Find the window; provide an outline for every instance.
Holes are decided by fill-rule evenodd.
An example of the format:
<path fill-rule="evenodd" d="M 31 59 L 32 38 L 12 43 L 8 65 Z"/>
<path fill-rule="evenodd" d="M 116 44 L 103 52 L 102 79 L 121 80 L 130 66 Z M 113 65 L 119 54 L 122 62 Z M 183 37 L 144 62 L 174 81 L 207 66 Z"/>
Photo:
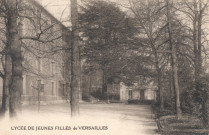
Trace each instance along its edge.
<path fill-rule="evenodd" d="M 66 66 L 62 65 L 62 73 L 63 79 L 65 76 L 65 67 Z"/>
<path fill-rule="evenodd" d="M 140 90 L 140 100 L 144 100 L 145 98 L 145 94 L 144 90 Z"/>
<path fill-rule="evenodd" d="M 132 90 L 129 90 L 129 99 L 132 99 Z"/>
<path fill-rule="evenodd" d="M 42 80 L 37 80 L 37 86 L 40 91 L 40 92 L 44 92 L 44 85 Z"/>
<path fill-rule="evenodd" d="M 65 84 L 63 84 L 63 96 L 65 96 Z"/>
<path fill-rule="evenodd" d="M 121 98 L 123 101 L 124 97 L 124 91 L 122 91 L 122 95 Z"/>
<path fill-rule="evenodd" d="M 55 73 L 55 62 L 51 62 L 51 72 L 53 76 Z"/>
<path fill-rule="evenodd" d="M 39 88 L 41 85 L 41 80 L 37 80 L 37 84 Z"/>
<path fill-rule="evenodd" d="M 51 82 L 52 88 L 52 95 L 54 95 L 54 82 Z"/>
<path fill-rule="evenodd" d="M 38 71 L 39 73 L 41 69 L 40 58 L 38 58 Z"/>
<path fill-rule="evenodd" d="M 37 58 L 37 62 L 36 60 L 37 65 L 36 63 L 38 73 L 40 73 L 42 69 L 41 60 L 40 58 Z"/>

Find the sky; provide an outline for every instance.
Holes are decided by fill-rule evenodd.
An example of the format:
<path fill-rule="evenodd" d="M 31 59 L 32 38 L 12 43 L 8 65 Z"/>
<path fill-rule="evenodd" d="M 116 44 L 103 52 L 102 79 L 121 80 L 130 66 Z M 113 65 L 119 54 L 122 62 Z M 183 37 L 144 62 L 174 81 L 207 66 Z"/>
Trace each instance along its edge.
<path fill-rule="evenodd" d="M 36 0 L 43 6 L 53 15 L 60 21 L 64 23 L 65 25 L 69 25 L 69 23 L 66 23 L 68 18 L 69 18 L 70 10 L 70 0 Z"/>
<path fill-rule="evenodd" d="M 35 0 L 37 1 L 43 6 L 53 15 L 65 25 L 68 26 L 70 26 L 69 20 L 70 16 L 70 0 Z M 127 5 L 129 0 L 107 0 L 105 1 L 110 1 L 115 3 L 119 3 L 121 5 Z M 78 3 L 81 4 L 85 1 L 83 0 L 78 0 Z M 90 1 L 92 0 L 88 0 Z"/>

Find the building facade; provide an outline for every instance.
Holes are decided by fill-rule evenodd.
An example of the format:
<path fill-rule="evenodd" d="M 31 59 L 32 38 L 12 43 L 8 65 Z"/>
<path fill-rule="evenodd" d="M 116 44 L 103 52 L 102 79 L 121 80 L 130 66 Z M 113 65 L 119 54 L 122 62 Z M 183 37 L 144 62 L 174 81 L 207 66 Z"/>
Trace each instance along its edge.
<path fill-rule="evenodd" d="M 63 24 L 52 15 L 43 7 L 37 2 L 32 0 L 27 4 L 32 8 L 32 12 L 36 11 L 34 16 L 35 18 L 36 24 L 32 24 L 30 19 L 24 19 L 22 25 L 23 23 L 22 30 L 22 37 L 26 36 L 31 35 L 31 37 L 38 34 L 43 33 L 38 40 L 29 39 L 24 40 L 24 42 L 28 47 L 34 46 L 39 49 L 32 49 L 33 54 L 27 50 L 23 51 L 25 53 L 24 60 L 25 60 L 24 64 L 26 68 L 30 66 L 29 70 L 24 71 L 23 80 L 23 89 L 22 98 L 25 103 L 34 104 L 39 100 L 43 103 L 47 103 L 64 102 L 69 99 L 69 93 L 66 87 L 66 81 L 64 77 L 64 72 L 65 68 L 64 61 L 64 55 L 65 51 L 64 49 L 68 44 L 67 40 L 65 40 L 66 36 L 65 37 L 66 31 L 70 32 Z M 31 15 L 31 11 L 28 11 Z"/>
<path fill-rule="evenodd" d="M 65 71 L 64 73 L 65 67 L 63 58 L 65 54 L 65 49 L 69 44 L 66 39 L 67 36 L 64 34 L 70 33 L 70 30 L 66 27 L 58 20 L 52 15 L 41 5 L 37 1 L 33 0 L 29 0 L 21 4 L 21 5 L 24 10 L 20 12 L 20 16 L 24 16 L 19 20 L 19 32 L 21 40 L 22 45 L 23 67 L 23 80 L 22 103 L 25 104 L 37 104 L 40 100 L 41 104 L 60 102 L 66 102 L 69 98 L 69 93 L 66 86 L 66 81 L 64 77 Z M 0 80 L 0 92 L 2 95 L 3 81 L 4 80 Z"/>
<path fill-rule="evenodd" d="M 127 86 L 123 83 L 120 83 L 120 100 L 125 101 L 130 99 L 131 100 L 155 100 L 156 98 L 156 86 L 153 85 L 153 83 L 151 83 L 147 86 L 145 87 L 135 84 L 137 85 L 131 86 Z"/>

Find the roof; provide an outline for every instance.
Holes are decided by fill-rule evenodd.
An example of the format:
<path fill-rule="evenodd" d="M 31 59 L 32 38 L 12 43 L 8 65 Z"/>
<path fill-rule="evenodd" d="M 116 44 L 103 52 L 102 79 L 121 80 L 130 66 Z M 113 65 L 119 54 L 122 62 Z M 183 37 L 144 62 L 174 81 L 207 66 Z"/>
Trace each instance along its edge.
<path fill-rule="evenodd" d="M 70 32 L 69 28 L 68 28 L 61 22 L 56 18 L 49 12 L 40 4 L 35 0 L 26 0 L 29 2 L 39 9 L 41 10 L 41 12 L 48 16 L 50 19 L 58 24 L 65 30 L 67 31 L 65 32 Z"/>

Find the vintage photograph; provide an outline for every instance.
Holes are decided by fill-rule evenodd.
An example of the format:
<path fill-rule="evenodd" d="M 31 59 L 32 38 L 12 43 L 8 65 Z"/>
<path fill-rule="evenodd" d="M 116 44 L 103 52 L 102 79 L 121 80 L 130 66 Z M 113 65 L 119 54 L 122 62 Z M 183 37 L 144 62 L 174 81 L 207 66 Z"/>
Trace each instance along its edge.
<path fill-rule="evenodd" d="M 209 0 L 0 0 L 0 135 L 209 135 Z"/>

